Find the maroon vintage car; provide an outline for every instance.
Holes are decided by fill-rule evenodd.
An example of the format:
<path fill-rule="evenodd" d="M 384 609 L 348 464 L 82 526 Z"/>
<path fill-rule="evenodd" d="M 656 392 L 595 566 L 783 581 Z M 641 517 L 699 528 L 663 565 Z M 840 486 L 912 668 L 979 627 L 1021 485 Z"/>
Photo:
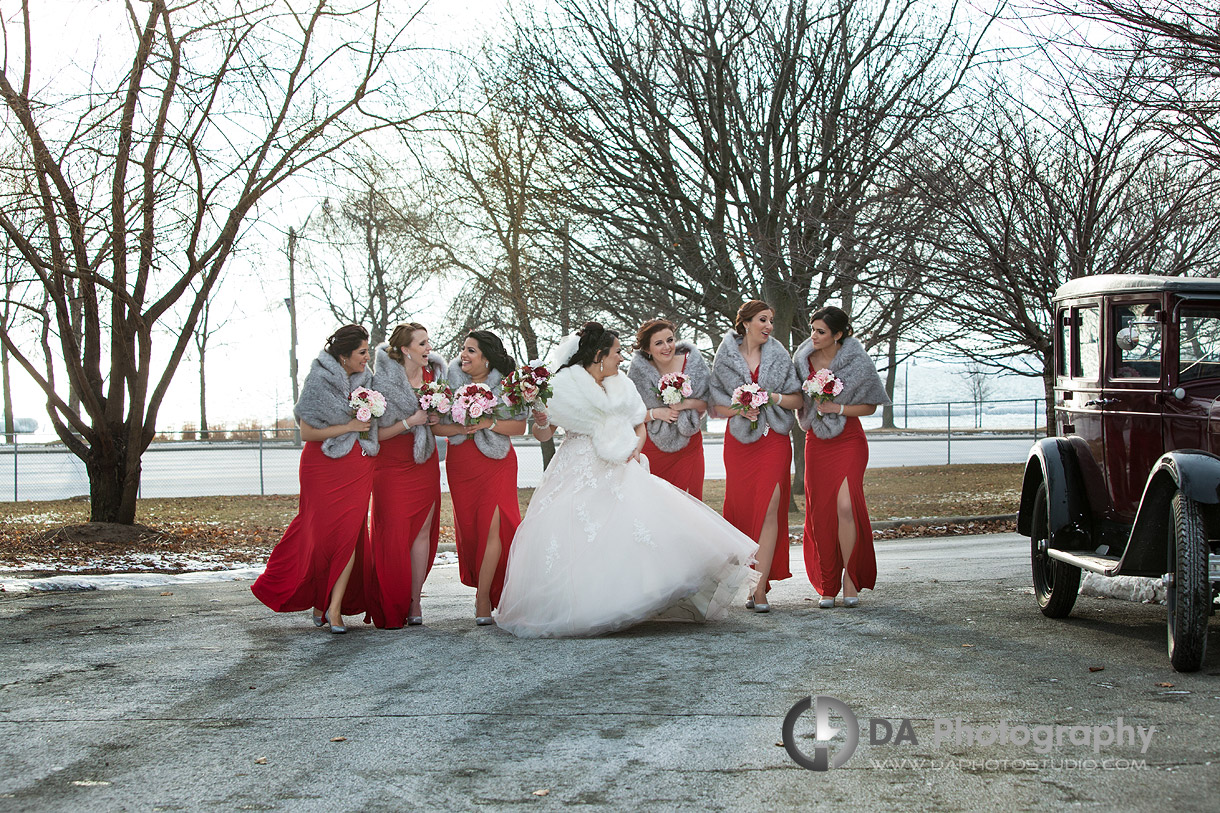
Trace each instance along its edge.
<path fill-rule="evenodd" d="M 1179 671 L 1197 671 L 1205 659 L 1209 620 L 1220 583 L 1220 427 L 1220 280 L 1179 277 L 1100 275 L 1073 280 L 1060 288 L 1054 296 L 1055 434 L 1033 445 L 1026 465 L 1018 521 L 1018 531 L 1030 537 L 1034 591 L 1044 614 L 1056 618 L 1068 616 L 1076 600 L 1082 572 L 1163 578 L 1167 590 L 1168 651 L 1172 666 Z"/>

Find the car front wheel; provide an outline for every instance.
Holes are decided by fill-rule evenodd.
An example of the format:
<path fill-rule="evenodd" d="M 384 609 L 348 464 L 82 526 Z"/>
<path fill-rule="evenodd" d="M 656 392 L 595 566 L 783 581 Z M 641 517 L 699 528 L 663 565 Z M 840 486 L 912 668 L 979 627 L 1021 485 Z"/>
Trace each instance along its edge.
<path fill-rule="evenodd" d="M 1035 493 L 1031 529 L 1031 555 L 1033 584 L 1036 598 L 1043 614 L 1052 618 L 1062 618 L 1069 615 L 1078 595 L 1081 577 L 1081 569 L 1052 558 L 1048 555 L 1049 545 L 1049 509 L 1046 483 L 1041 483 Z"/>
<path fill-rule="evenodd" d="M 1178 491 L 1174 496 L 1168 531 L 1166 589 L 1168 648 L 1171 664 L 1176 671 L 1185 672 L 1197 671 L 1205 660 L 1211 592 L 1208 576 L 1209 547 L 1198 503 Z"/>

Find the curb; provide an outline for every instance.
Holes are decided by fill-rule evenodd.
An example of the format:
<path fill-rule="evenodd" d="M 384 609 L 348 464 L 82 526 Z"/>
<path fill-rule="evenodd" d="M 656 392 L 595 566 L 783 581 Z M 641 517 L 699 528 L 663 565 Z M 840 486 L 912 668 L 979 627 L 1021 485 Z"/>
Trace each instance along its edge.
<path fill-rule="evenodd" d="M 871 525 L 874 529 L 887 530 L 904 526 L 924 527 L 950 525 L 962 525 L 972 523 L 980 523 L 1006 521 L 1013 521 L 1017 520 L 1017 514 L 974 516 L 908 519 L 877 521 L 871 521 Z"/>

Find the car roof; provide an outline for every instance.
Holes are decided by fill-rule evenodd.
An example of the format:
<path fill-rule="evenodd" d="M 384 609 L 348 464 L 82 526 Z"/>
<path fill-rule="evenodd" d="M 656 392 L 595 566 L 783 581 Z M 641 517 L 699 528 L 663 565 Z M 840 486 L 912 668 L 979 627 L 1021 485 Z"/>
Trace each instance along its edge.
<path fill-rule="evenodd" d="M 1204 277 L 1146 275 L 1105 274 L 1080 277 L 1072 280 L 1059 287 L 1054 296 L 1055 301 L 1097 294 L 1114 294 L 1171 291 L 1220 295 L 1220 279 Z"/>

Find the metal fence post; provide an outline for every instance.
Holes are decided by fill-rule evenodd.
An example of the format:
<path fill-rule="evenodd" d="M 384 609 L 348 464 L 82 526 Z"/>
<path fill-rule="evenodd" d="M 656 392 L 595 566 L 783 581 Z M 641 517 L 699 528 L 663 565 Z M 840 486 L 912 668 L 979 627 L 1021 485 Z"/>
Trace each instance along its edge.
<path fill-rule="evenodd" d="M 263 430 L 258 430 L 259 473 L 260 481 L 260 496 L 265 496 L 264 460 L 263 445 Z"/>
<path fill-rule="evenodd" d="M 18 502 L 18 450 L 17 435 L 13 434 L 13 501 Z"/>
<path fill-rule="evenodd" d="M 946 447 L 946 454 L 947 456 L 946 465 L 952 465 L 951 450 L 952 422 L 952 404 L 950 401 L 947 405 L 947 424 Z"/>
<path fill-rule="evenodd" d="M 1033 432 L 1033 437 L 1034 441 L 1038 441 L 1038 435 L 1037 428 L 1039 413 L 1039 405 L 1040 399 L 1034 399 L 1033 402 L 1034 411 Z M 1048 436 L 1049 434 L 1049 426 L 1048 428 Z"/>

